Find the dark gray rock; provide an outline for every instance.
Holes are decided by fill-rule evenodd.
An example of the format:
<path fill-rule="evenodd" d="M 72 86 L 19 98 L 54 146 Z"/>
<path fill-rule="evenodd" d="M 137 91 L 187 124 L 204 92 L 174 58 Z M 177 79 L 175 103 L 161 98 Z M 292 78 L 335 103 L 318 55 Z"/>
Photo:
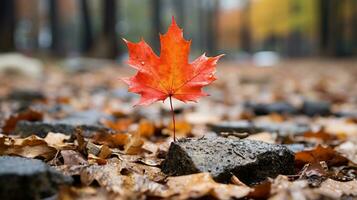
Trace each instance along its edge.
<path fill-rule="evenodd" d="M 214 179 L 220 182 L 228 182 L 233 173 L 243 182 L 249 184 L 261 181 L 268 177 L 274 177 L 280 174 L 294 174 L 294 153 L 289 150 L 285 147 L 281 145 L 275 145 L 262 142 L 243 139 L 236 139 L 220 137 L 210 137 L 212 138 L 190 139 L 185 139 L 171 143 L 168 154 L 162 166 L 162 171 L 167 174 L 172 175 L 183 175 L 201 172 L 210 172 Z"/>
<path fill-rule="evenodd" d="M 87 111 L 77 112 L 71 113 L 70 115 L 65 118 L 60 120 L 56 120 L 55 123 L 67 124 L 70 125 L 79 126 L 83 125 L 92 126 L 96 126 L 100 125 L 100 120 L 103 119 L 111 119 L 111 116 L 108 115 L 100 112 L 96 110 L 85 110 Z"/>
<path fill-rule="evenodd" d="M 342 111 L 334 113 L 335 116 L 338 117 L 353 118 L 357 118 L 357 111 Z"/>
<path fill-rule="evenodd" d="M 246 133 L 252 134 L 264 131 L 255 126 L 253 122 L 242 120 L 240 121 L 227 121 L 221 122 L 214 124 L 210 124 L 209 126 L 211 130 L 217 133 L 225 132 L 229 132 Z"/>
<path fill-rule="evenodd" d="M 105 126 L 95 125 L 81 125 L 69 124 L 62 122 L 37 122 L 21 121 L 16 124 L 15 130 L 15 134 L 18 134 L 22 136 L 22 137 L 26 137 L 31 135 L 34 134 L 40 137 L 46 137 L 46 136 L 49 132 L 62 133 L 67 135 L 71 135 L 75 133 L 76 129 L 76 128 L 80 128 L 83 132 L 84 137 L 91 137 L 93 133 L 98 132 L 106 132 L 111 131 L 110 129 L 103 127 Z"/>
<path fill-rule="evenodd" d="M 251 104 L 253 103 L 247 104 L 247 108 L 251 109 L 255 115 L 265 115 L 273 113 L 284 114 L 293 114 L 297 113 L 297 109 L 292 105 L 290 103 L 284 102 L 274 102 L 276 103 L 264 104 Z"/>
<path fill-rule="evenodd" d="M 8 96 L 8 100 L 25 101 L 41 100 L 45 100 L 45 96 L 42 92 L 34 90 L 13 90 Z"/>
<path fill-rule="evenodd" d="M 301 109 L 302 114 L 310 116 L 326 116 L 331 114 L 331 105 L 329 102 L 323 101 L 304 101 L 304 102 Z"/>
<path fill-rule="evenodd" d="M 219 134 L 223 132 L 227 132 L 246 133 L 253 134 L 261 132 L 266 132 L 277 133 L 282 136 L 284 136 L 290 134 L 296 135 L 297 134 L 301 134 L 310 130 L 310 126 L 303 124 L 283 123 L 261 122 L 253 122 L 242 120 L 240 121 L 227 121 L 209 125 L 212 131 L 213 131 Z"/>
<path fill-rule="evenodd" d="M 77 112 L 73 113 L 65 118 L 60 120 L 56 120 L 45 122 L 37 122 L 21 121 L 16 124 L 15 130 L 15 134 L 19 134 L 24 137 L 35 134 L 41 137 L 45 137 L 48 132 L 54 132 L 66 134 L 70 135 L 75 133 L 76 128 L 81 128 L 85 137 L 90 137 L 93 133 L 98 132 L 107 132 L 112 130 L 105 127 L 100 124 L 100 119 L 104 118 L 108 119 L 111 117 L 107 115 L 94 110 L 87 110 L 89 111 Z"/>
<path fill-rule="evenodd" d="M 39 160 L 18 157 L 4 156 L 0 156 L 0 199 L 42 199 L 54 195 L 57 191 L 58 185 L 69 184 L 72 182 L 72 178 L 64 175 Z"/>

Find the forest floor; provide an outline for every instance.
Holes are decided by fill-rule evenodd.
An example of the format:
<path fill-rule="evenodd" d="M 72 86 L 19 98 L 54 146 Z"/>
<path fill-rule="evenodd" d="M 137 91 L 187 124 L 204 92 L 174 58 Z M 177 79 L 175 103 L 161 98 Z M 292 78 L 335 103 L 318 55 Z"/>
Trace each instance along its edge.
<path fill-rule="evenodd" d="M 176 119 L 176 133 L 179 140 L 173 144 L 173 125 L 171 121 L 170 107 L 167 101 L 155 103 L 149 106 L 133 106 L 139 97 L 127 92 L 127 86 L 118 78 L 130 76 L 135 72 L 127 67 L 120 67 L 109 64 L 88 66 L 70 67 L 65 64 L 47 64 L 40 76 L 30 77 L 11 70 L 0 73 L 0 125 L 2 129 L 0 138 L 0 199 L 40 199 L 52 196 L 61 199 L 270 199 L 357 199 L 357 65 L 355 60 L 323 60 L 313 59 L 284 61 L 274 67 L 257 68 L 248 64 L 222 63 L 217 66 L 217 81 L 204 89 L 210 96 L 200 99 L 198 103 L 182 103 L 174 100 Z"/>

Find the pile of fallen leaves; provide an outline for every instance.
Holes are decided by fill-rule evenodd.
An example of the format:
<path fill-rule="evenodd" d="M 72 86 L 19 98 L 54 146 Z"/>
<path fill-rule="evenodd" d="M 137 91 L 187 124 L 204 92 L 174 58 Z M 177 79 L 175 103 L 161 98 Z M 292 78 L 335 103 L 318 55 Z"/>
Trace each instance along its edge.
<path fill-rule="evenodd" d="M 336 112 L 348 107 L 351 113 L 354 109 L 354 92 L 327 87 L 331 78 L 338 77 L 341 82 L 332 80 L 339 87 L 352 87 L 356 79 L 351 75 L 357 72 L 352 68 L 331 68 L 326 69 L 305 67 L 289 68 L 289 73 L 281 67 L 268 69 L 246 68 L 235 69 L 225 64 L 220 70 L 221 74 L 231 74 L 223 77 L 210 89 L 211 96 L 197 104 L 182 104 L 175 102 L 177 117 L 176 131 L 178 137 L 201 137 L 212 133 L 207 125 L 225 120 L 235 121 L 248 119 L 254 122 L 280 123 L 285 122 L 296 124 L 304 122 L 312 126 L 313 130 L 295 135 L 281 135 L 271 132 L 248 134 L 248 138 L 278 144 L 303 145 L 295 154 L 296 173 L 287 176 L 281 175 L 253 185 L 246 185 L 233 175 L 230 183 L 216 183 L 208 173 L 202 173 L 176 177 L 169 177 L 161 172 L 160 166 L 168 150 L 173 129 L 168 105 L 154 104 L 150 107 L 132 107 L 133 102 L 137 101 L 137 97 L 125 92 L 125 86 L 110 76 L 111 71 L 128 74 L 125 69 L 109 67 L 94 70 L 83 73 L 70 73 L 54 68 L 49 68 L 48 72 L 49 79 L 44 83 L 37 80 L 26 80 L 32 83 L 29 88 L 23 88 L 23 77 L 17 75 L 7 80 L 9 84 L 2 88 L 1 114 L 2 132 L 0 139 L 0 154 L 40 159 L 65 174 L 74 177 L 74 183 L 70 186 L 62 187 L 59 193 L 60 199 L 106 199 L 110 198 L 133 199 L 155 198 L 162 199 L 194 199 L 201 198 L 228 199 L 245 197 L 255 199 L 316 199 L 327 198 L 331 199 L 352 197 L 357 195 L 357 147 L 357 119 L 353 116 L 307 116 L 299 114 L 277 114 L 257 115 L 246 109 L 243 101 L 271 103 L 283 100 L 293 102 L 292 97 L 327 96 L 323 99 L 333 101 L 333 91 L 338 90 L 343 98 L 332 104 Z M 35 132 L 29 136 L 23 136 L 15 131 L 17 124 L 22 121 L 40 122 L 65 118 L 69 114 L 89 109 L 95 109 L 111 117 L 99 119 L 101 125 L 107 129 L 88 134 L 79 127 L 72 133 L 48 133 L 43 137 Z M 41 93 L 42 99 L 19 100 L 9 97 L 19 92 L 18 87 L 27 91 L 29 97 L 31 93 Z M 318 88 L 310 86 L 304 88 L 302 84 L 314 77 L 316 78 L 310 85 L 319 84 Z M 280 81 L 287 84 L 285 90 L 275 90 L 281 87 Z M 329 70 L 331 75 L 316 76 Z M 310 75 L 303 75 L 308 70 Z M 89 77 L 93 82 L 87 83 Z M 283 77 L 280 73 L 288 73 Z"/>

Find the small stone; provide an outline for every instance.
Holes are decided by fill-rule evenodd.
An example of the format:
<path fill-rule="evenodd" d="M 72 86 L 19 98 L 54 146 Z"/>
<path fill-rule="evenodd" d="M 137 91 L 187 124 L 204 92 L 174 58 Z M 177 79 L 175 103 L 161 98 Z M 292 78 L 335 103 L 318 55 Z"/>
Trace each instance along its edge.
<path fill-rule="evenodd" d="M 39 122 L 19 121 L 16 125 L 15 134 L 19 134 L 24 137 L 31 136 L 29 135 L 35 134 L 40 137 L 44 137 L 50 132 L 58 133 L 62 133 L 67 135 L 71 135 L 75 133 L 76 128 L 81 128 L 85 137 L 90 137 L 93 133 L 98 132 L 107 132 L 111 130 L 103 126 L 99 123 L 100 119 L 107 119 L 111 117 L 109 116 L 94 110 L 87 110 L 89 111 L 78 112 L 74 113 L 63 119 L 50 121 L 46 122 Z"/>
<path fill-rule="evenodd" d="M 34 90 L 13 90 L 8 96 L 7 98 L 10 100 L 23 101 L 43 100 L 46 98 L 44 94 L 38 91 Z"/>
<path fill-rule="evenodd" d="M 171 144 L 169 151 L 162 167 L 162 171 L 169 175 L 184 175 L 202 172 L 209 172 L 217 182 L 228 182 L 233 174 L 246 184 L 250 184 L 261 181 L 268 177 L 275 177 L 280 174 L 294 174 L 294 153 L 287 148 L 281 145 L 268 144 L 263 142 L 244 139 L 239 139 L 219 137 L 209 137 L 211 138 L 189 139 L 183 139 Z"/>
<path fill-rule="evenodd" d="M 63 123 L 53 122 L 37 122 L 21 121 L 16 124 L 15 133 L 21 135 L 22 137 L 26 137 L 31 135 L 34 134 L 40 137 L 46 137 L 46 135 L 50 132 L 58 133 L 62 133 L 68 135 L 72 135 L 76 132 L 76 128 L 80 128 L 83 132 L 84 137 L 90 137 L 96 132 L 107 132 L 111 130 L 103 126 L 95 125 L 76 125 Z"/>
<path fill-rule="evenodd" d="M 71 114 L 65 118 L 60 120 L 56 120 L 55 122 L 60 123 L 71 125 L 79 125 L 96 126 L 100 125 L 100 120 L 103 119 L 111 119 L 111 116 L 108 115 L 100 112 L 96 110 L 85 110 L 87 111 L 75 112 Z"/>
<path fill-rule="evenodd" d="M 272 113 L 285 114 L 293 114 L 297 113 L 297 109 L 292 105 L 290 103 L 284 102 L 275 102 L 277 103 L 263 104 L 250 104 L 246 106 L 251 109 L 252 109 L 253 113 L 254 113 L 257 115 L 267 115 Z"/>
<path fill-rule="evenodd" d="M 262 122 L 253 122 L 242 120 L 240 121 L 230 121 L 220 122 L 216 124 L 211 124 L 210 126 L 211 130 L 219 134 L 223 133 L 224 132 L 247 133 L 252 134 L 263 132 L 277 133 L 282 136 L 284 136 L 290 134 L 296 135 L 297 134 L 301 134 L 310 130 L 310 126 L 303 124 L 284 123 Z"/>
<path fill-rule="evenodd" d="M 64 175 L 54 169 L 50 167 L 46 164 L 39 160 L 18 157 L 4 156 L 0 156 L 0 199 L 41 199 L 52 196 L 56 193 L 59 185 L 68 184 L 72 183 L 72 178 Z"/>
<path fill-rule="evenodd" d="M 304 101 L 303 106 L 302 104 L 301 112 L 306 115 L 311 116 L 326 116 L 331 114 L 331 105 L 329 102 L 323 101 Z"/>
<path fill-rule="evenodd" d="M 253 123 L 253 122 L 242 120 L 240 121 L 227 121 L 221 122 L 214 124 L 210 124 L 209 126 L 211 130 L 217 133 L 228 132 L 245 133 L 254 134 L 252 133 L 262 132 L 263 130 L 258 129 Z"/>

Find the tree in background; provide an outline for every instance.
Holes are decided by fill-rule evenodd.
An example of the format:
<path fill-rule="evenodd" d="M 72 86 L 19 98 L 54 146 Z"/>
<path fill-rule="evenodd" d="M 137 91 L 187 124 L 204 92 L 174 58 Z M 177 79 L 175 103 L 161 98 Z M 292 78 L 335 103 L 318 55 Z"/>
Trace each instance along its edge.
<path fill-rule="evenodd" d="M 49 5 L 48 13 L 49 11 L 50 24 L 49 24 L 51 32 L 51 49 L 54 54 L 58 55 L 62 55 L 63 53 L 63 48 L 61 44 L 62 44 L 60 19 L 59 16 L 58 8 L 59 8 L 57 0 L 49 0 L 49 2 L 48 7 Z"/>
<path fill-rule="evenodd" d="M 93 35 L 92 26 L 91 17 L 89 9 L 88 0 L 80 0 L 80 4 L 82 25 L 82 35 L 81 50 L 83 53 L 87 53 L 91 50 L 93 43 Z"/>
<path fill-rule="evenodd" d="M 162 14 L 161 12 L 162 4 L 161 0 L 152 0 L 152 7 L 151 5 L 152 14 L 151 12 L 152 18 L 151 40 L 152 42 L 154 51 L 157 52 L 159 52 L 160 46 L 160 42 L 157 33 L 162 33 Z"/>
<path fill-rule="evenodd" d="M 0 52 L 12 51 L 15 50 L 14 41 L 15 18 L 15 2 L 12 0 L 1 0 L 0 3 Z"/>

